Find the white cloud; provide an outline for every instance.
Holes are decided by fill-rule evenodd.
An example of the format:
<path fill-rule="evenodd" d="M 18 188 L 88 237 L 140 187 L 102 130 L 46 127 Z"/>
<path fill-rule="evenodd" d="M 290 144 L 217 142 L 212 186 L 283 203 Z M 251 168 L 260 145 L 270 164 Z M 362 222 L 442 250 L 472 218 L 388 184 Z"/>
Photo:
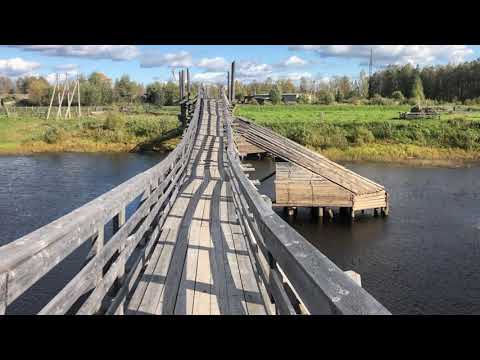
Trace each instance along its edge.
<path fill-rule="evenodd" d="M 61 72 L 77 70 L 78 69 L 78 65 L 74 64 L 61 64 L 54 67 L 54 70 Z"/>
<path fill-rule="evenodd" d="M 226 73 L 224 72 L 205 72 L 203 73 L 198 73 L 194 74 L 193 79 L 194 81 L 198 81 L 208 83 L 217 83 L 222 82 L 220 83 L 226 82 Z"/>
<path fill-rule="evenodd" d="M 308 72 L 291 72 L 293 73 L 281 74 L 276 76 L 276 78 L 281 79 L 289 79 L 293 81 L 297 81 L 304 77 L 309 79 L 312 78 L 312 74 Z"/>
<path fill-rule="evenodd" d="M 389 64 L 404 64 L 409 63 L 413 65 L 425 65 L 440 62 L 458 62 L 465 61 L 469 56 L 473 54 L 473 50 L 467 46 L 463 45 L 365 45 L 295 45 L 288 48 L 293 51 L 314 51 L 321 57 L 328 57 L 351 58 L 363 59 L 364 65 L 369 61 L 371 48 L 373 51 L 374 65 L 379 66 Z"/>
<path fill-rule="evenodd" d="M 308 61 L 298 56 L 294 55 L 281 62 L 280 65 L 280 66 L 287 67 L 294 67 L 303 66 L 308 64 Z"/>
<path fill-rule="evenodd" d="M 133 45 L 9 45 L 10 47 L 14 47 L 22 49 L 26 51 L 32 51 L 39 52 L 44 55 L 51 56 L 76 57 L 98 59 L 110 59 L 116 61 L 131 60 L 137 57 L 140 53 L 139 49 Z"/>
<path fill-rule="evenodd" d="M 253 61 L 239 61 L 236 71 L 236 77 L 241 80 L 260 80 L 268 77 L 272 75 L 273 68 L 272 65 L 266 64 L 264 63 L 260 64 Z"/>
<path fill-rule="evenodd" d="M 42 76 L 51 84 L 55 84 L 56 80 L 57 73 L 51 73 Z M 78 70 L 69 70 L 71 71 L 66 71 L 69 80 L 74 80 L 79 73 Z M 58 74 L 60 82 L 65 81 L 66 77 L 65 72 Z"/>
<path fill-rule="evenodd" d="M 224 57 L 216 57 L 212 58 L 203 58 L 195 65 L 212 71 L 217 71 L 224 70 L 226 71 L 228 64 Z"/>
<path fill-rule="evenodd" d="M 191 54 L 186 51 L 181 51 L 177 53 L 170 53 L 164 54 L 156 53 L 152 52 L 144 54 L 141 60 L 141 67 L 145 68 L 149 68 L 165 66 L 180 67 L 188 67 L 193 65 L 192 57 Z"/>
<path fill-rule="evenodd" d="M 40 67 L 40 63 L 27 61 L 21 58 L 12 58 L 10 59 L 0 59 L 0 74 L 11 77 L 23 76 L 30 73 L 34 70 Z"/>

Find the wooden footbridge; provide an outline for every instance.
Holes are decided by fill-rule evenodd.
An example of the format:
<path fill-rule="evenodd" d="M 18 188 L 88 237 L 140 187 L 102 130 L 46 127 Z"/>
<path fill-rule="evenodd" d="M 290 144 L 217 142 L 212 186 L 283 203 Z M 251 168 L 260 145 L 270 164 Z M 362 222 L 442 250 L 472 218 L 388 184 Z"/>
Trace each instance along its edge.
<path fill-rule="evenodd" d="M 9 314 L 9 306 L 77 249 L 87 245 L 89 253 L 84 265 L 68 283 L 43 305 L 40 314 L 243 314 L 247 315 L 274 314 L 390 314 L 380 303 L 278 216 L 273 210 L 270 199 L 261 195 L 245 173 L 233 137 L 231 106 L 225 93 L 219 99 L 209 98 L 202 89 L 197 97 L 181 142 L 163 161 L 72 212 L 19 239 L 0 248 L 0 314 Z M 140 203 L 132 214 L 127 213 L 126 208 L 136 201 Z"/>

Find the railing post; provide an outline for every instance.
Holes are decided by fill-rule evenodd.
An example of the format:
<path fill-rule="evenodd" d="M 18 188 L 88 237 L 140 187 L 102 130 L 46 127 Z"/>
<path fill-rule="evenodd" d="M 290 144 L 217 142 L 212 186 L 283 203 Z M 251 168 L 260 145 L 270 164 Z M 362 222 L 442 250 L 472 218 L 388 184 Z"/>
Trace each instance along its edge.
<path fill-rule="evenodd" d="M 101 225 L 98 230 L 97 236 L 94 245 L 94 254 L 93 256 L 97 255 L 100 252 L 104 245 L 104 225 Z M 100 268 L 98 269 L 97 276 L 95 284 L 96 285 L 100 282 L 103 277 L 103 268 L 104 264 L 101 264 Z"/>
<path fill-rule="evenodd" d="M 6 311 L 7 303 L 7 290 L 8 290 L 7 286 L 8 274 L 6 273 L 2 273 L 4 274 L 0 274 L 0 315 L 5 315 Z"/>
<path fill-rule="evenodd" d="M 121 289 L 124 281 L 125 269 L 126 262 L 124 257 L 125 255 L 125 248 L 127 247 L 128 235 L 126 233 L 126 237 L 123 241 L 123 243 L 120 247 L 118 251 L 119 251 L 118 259 L 119 263 L 119 268 L 117 276 L 118 285 L 117 290 L 118 291 Z M 119 212 L 113 219 L 113 232 L 115 233 L 125 224 L 126 218 L 126 209 L 123 205 Z M 118 314 L 123 315 L 123 301 L 119 306 L 119 310 Z"/>
<path fill-rule="evenodd" d="M 120 227 L 124 225 L 126 218 L 126 216 L 125 207 L 122 207 L 118 214 L 113 218 L 113 232 L 116 233 L 120 228 Z"/>

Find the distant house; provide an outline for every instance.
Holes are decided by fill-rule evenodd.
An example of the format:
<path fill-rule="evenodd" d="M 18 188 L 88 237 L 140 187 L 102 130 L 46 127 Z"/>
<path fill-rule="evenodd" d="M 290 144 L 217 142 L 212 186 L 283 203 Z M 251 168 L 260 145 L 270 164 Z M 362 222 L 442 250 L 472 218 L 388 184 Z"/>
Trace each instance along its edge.
<path fill-rule="evenodd" d="M 251 95 L 244 96 L 243 103 L 247 103 L 253 99 L 255 99 L 259 104 L 263 104 L 266 101 L 271 101 L 270 96 L 267 92 L 263 94 L 259 94 Z M 286 103 L 297 103 L 299 96 L 298 94 L 294 93 L 286 93 L 282 94 L 282 101 Z"/>

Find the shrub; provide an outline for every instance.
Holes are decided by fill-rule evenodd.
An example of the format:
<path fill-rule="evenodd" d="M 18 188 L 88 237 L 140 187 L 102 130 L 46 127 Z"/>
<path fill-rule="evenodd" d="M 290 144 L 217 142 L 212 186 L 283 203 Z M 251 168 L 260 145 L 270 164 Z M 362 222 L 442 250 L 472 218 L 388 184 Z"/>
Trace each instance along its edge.
<path fill-rule="evenodd" d="M 53 144 L 58 142 L 61 138 L 61 134 L 60 130 L 55 127 L 50 127 L 44 132 L 43 137 L 43 139 L 46 143 Z"/>
<path fill-rule="evenodd" d="M 104 125 L 104 129 L 109 130 L 117 130 L 123 127 L 125 121 L 123 116 L 117 112 L 109 112 L 105 120 Z"/>
<path fill-rule="evenodd" d="M 282 100 L 282 95 L 281 91 L 277 85 L 275 85 L 270 91 L 269 95 L 272 103 L 275 104 L 277 104 L 281 102 Z"/>
<path fill-rule="evenodd" d="M 403 96 L 402 92 L 397 90 L 392 93 L 392 98 L 396 100 L 396 101 L 403 102 L 405 99 L 404 94 Z"/>
<path fill-rule="evenodd" d="M 143 119 L 136 119 L 128 122 L 127 127 L 129 132 L 138 137 L 150 137 L 157 136 L 163 134 L 166 130 L 167 125 L 166 122 L 156 118 L 152 119 L 145 118 Z"/>
<path fill-rule="evenodd" d="M 325 90 L 321 90 L 318 94 L 317 99 L 320 104 L 330 105 L 331 104 L 335 101 L 335 99 L 334 95 L 330 92 Z"/>
<path fill-rule="evenodd" d="M 376 94 L 370 99 L 369 103 L 372 105 L 383 105 L 381 106 L 395 105 L 395 101 L 391 99 L 385 98 L 384 98 L 378 94 Z"/>
<path fill-rule="evenodd" d="M 364 127 L 356 127 L 353 136 L 353 142 L 358 145 L 363 145 L 367 143 L 371 143 L 375 141 L 375 137 L 373 133 L 371 131 Z"/>
<path fill-rule="evenodd" d="M 393 136 L 393 131 L 392 127 L 390 123 L 386 121 L 376 123 L 371 130 L 375 138 L 380 139 L 389 139 Z"/>
<path fill-rule="evenodd" d="M 314 129 L 308 132 L 307 137 L 307 143 L 315 147 L 324 149 L 329 148 L 336 148 L 345 149 L 348 145 L 348 141 L 346 137 L 346 132 L 341 128 L 334 125 L 322 124 Z"/>

